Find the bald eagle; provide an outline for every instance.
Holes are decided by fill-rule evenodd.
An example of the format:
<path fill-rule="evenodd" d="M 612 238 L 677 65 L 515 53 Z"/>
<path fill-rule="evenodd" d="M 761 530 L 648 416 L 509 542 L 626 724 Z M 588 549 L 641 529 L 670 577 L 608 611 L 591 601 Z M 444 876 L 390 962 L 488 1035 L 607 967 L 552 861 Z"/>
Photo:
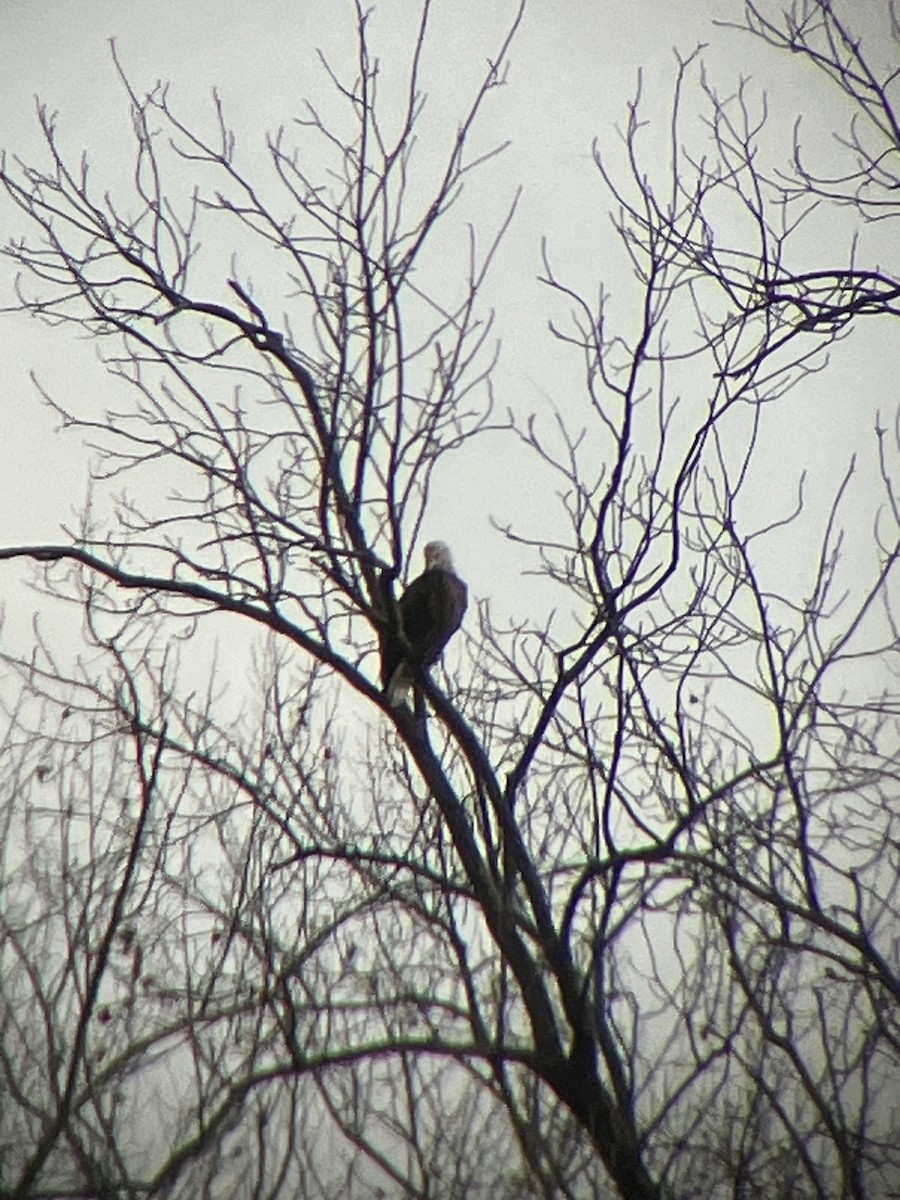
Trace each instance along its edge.
<path fill-rule="evenodd" d="M 390 632 L 382 639 L 382 683 L 388 703 L 392 708 L 402 705 L 413 686 L 417 673 L 437 660 L 452 634 L 459 628 L 467 606 L 467 586 L 455 573 L 449 546 L 442 542 L 431 542 L 424 547 L 425 571 L 406 588 L 397 605 L 398 620 L 403 639 Z"/>

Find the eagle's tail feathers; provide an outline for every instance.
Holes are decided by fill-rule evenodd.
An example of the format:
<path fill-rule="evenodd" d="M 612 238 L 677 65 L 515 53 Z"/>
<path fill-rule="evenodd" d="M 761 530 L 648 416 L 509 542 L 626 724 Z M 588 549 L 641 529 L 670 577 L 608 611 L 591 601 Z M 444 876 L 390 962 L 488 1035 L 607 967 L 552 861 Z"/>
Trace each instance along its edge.
<path fill-rule="evenodd" d="M 397 708 L 406 703 L 408 695 L 412 689 L 415 677 L 406 662 L 401 662 L 394 671 L 386 689 L 386 696 L 388 704 L 391 708 Z"/>

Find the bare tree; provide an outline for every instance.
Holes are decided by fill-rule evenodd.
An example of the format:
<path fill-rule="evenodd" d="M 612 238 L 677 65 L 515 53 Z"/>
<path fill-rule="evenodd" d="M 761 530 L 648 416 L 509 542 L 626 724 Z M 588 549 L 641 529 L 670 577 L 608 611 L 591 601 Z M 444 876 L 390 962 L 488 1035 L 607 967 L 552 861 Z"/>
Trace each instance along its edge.
<path fill-rule="evenodd" d="M 369 18 L 358 6 L 358 60 L 351 78 L 322 59 L 340 114 L 325 118 L 314 105 L 268 141 L 268 178 L 244 174 L 221 104 L 212 134 L 181 118 L 165 87 L 141 96 L 121 69 L 136 132 L 129 192 L 103 190 L 61 151 L 55 119 L 41 107 L 45 165 L 6 160 L 0 178 L 32 232 L 9 246 L 22 310 L 93 334 L 116 384 L 109 406 L 77 413 L 55 395 L 44 398 L 93 447 L 95 491 L 82 525 L 58 544 L 3 547 L 0 558 L 35 563 L 34 587 L 78 615 L 84 648 L 65 656 L 39 629 L 33 648 L 7 650 L 6 709 L 0 981 L 0 1183 L 8 1196 L 223 1196 L 341 1196 L 556 1196 L 889 1197 L 900 1166 L 892 1083 L 898 1068 L 896 622 L 887 585 L 898 558 L 897 417 L 877 416 L 869 459 L 842 463 L 828 493 L 796 474 L 788 507 L 768 476 L 767 442 L 806 387 L 827 380 L 847 334 L 867 315 L 895 316 L 900 281 L 869 254 L 871 226 L 898 215 L 897 80 L 827 0 L 803 0 L 784 12 L 749 2 L 742 31 L 825 75 L 847 103 L 848 126 L 828 174 L 806 158 L 799 124 L 789 166 L 779 166 L 763 99 L 746 84 L 723 98 L 696 55 L 678 61 L 667 162 L 645 149 L 641 94 L 628 107 L 622 142 L 594 149 L 630 276 L 587 297 L 544 260 L 551 336 L 581 361 L 583 389 L 550 414 L 494 416 L 492 322 L 480 303 L 487 272 L 512 216 L 450 257 L 462 184 L 490 172 L 496 151 L 479 147 L 476 120 L 503 82 L 521 8 L 430 176 L 415 157 L 429 5 L 412 42 L 400 121 L 381 99 Z M 448 673 L 419 679 L 415 707 L 388 708 L 379 688 L 378 640 L 395 624 L 394 590 L 418 542 L 436 472 L 488 432 L 546 479 L 553 535 L 505 528 L 552 596 L 556 615 L 540 621 L 481 602 Z M 237 706 L 206 658 L 210 634 L 257 649 L 251 684 Z M 860 477 L 881 490 L 875 529 L 852 527 Z M 847 248 L 821 239 L 819 221 L 837 206 L 851 215 Z"/>

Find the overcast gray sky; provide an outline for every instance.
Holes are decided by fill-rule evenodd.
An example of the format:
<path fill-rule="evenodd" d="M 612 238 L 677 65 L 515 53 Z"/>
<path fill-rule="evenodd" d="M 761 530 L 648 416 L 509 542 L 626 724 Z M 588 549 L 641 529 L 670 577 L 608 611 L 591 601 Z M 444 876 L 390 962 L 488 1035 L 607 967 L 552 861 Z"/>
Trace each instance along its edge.
<path fill-rule="evenodd" d="M 659 124 L 646 135 L 665 143 L 676 47 L 686 55 L 700 42 L 710 43 L 706 61 L 721 91 L 729 91 L 742 73 L 771 88 L 775 132 L 785 132 L 813 93 L 820 124 L 828 128 L 828 96 L 810 92 L 811 77 L 739 34 L 714 28 L 713 17 L 740 18 L 740 0 L 532 0 L 512 53 L 508 83 L 487 109 L 483 138 L 514 141 L 509 153 L 472 182 L 471 215 L 491 229 L 521 182 L 523 199 L 489 290 L 505 349 L 498 377 L 498 401 L 539 408 L 561 403 L 560 396 L 578 377 L 578 362 L 561 389 L 553 373 L 555 348 L 544 332 L 552 304 L 537 285 L 540 239 L 546 234 L 556 269 L 591 292 L 600 278 L 615 292 L 616 274 L 607 264 L 615 247 L 589 150 L 594 137 L 612 147 L 641 68 L 648 112 Z M 236 0 L 163 0 L 153 5 L 108 0 L 39 2 L 4 0 L 0 52 L 0 145 L 27 158 L 40 151 L 33 96 L 58 111 L 62 145 L 75 154 L 85 148 L 104 182 L 128 170 L 129 125 L 127 105 L 113 70 L 108 41 L 114 36 L 122 63 L 139 92 L 160 79 L 171 81 L 173 105 L 180 113 L 206 121 L 211 87 L 218 87 L 243 152 L 251 162 L 266 131 L 291 122 L 305 97 L 325 104 L 328 91 L 314 52 L 318 46 L 339 63 L 353 44 L 353 9 L 341 0 L 243 3 Z M 4 540 L 50 540 L 84 498 L 86 458 L 37 403 L 27 374 L 34 367 L 47 387 L 74 404 L 107 386 L 92 346 L 22 318 L 0 319 L 0 391 L 6 416 L 0 463 L 7 506 Z M 437 0 L 424 77 L 431 121 L 455 123 L 515 7 L 511 0 Z M 464 504 L 467 543 L 457 548 L 479 595 L 486 591 L 485 574 L 519 569 L 486 526 L 489 511 L 504 519 L 541 509 L 541 500 L 521 487 L 515 462 L 497 463 L 486 444 L 483 459 L 469 460 L 478 485 L 464 481 L 465 502 L 441 486 L 432 536 L 446 536 Z M 848 421 L 846 388 L 870 395 L 883 387 L 875 330 L 858 333 L 861 351 L 829 374 L 824 397 L 808 397 L 787 409 L 772 446 L 790 444 L 795 467 L 814 416 L 820 466 L 845 457 L 849 443 L 868 434 L 872 423 Z M 375 5 L 373 33 L 389 79 L 392 61 L 409 53 L 410 0 L 383 0 Z M 24 218 L 0 203 L 1 240 L 25 230 Z M 3 299 L 9 299 L 9 271 L 0 277 Z"/>

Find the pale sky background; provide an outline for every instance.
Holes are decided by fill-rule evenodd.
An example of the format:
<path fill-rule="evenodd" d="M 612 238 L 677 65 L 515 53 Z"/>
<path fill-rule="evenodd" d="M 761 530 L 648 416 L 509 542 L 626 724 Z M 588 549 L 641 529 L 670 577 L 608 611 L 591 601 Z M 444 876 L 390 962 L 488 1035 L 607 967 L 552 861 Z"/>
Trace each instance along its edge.
<path fill-rule="evenodd" d="M 484 299 L 495 306 L 503 356 L 494 380 L 498 405 L 551 422 L 554 406 L 577 423 L 584 392 L 579 355 L 563 356 L 546 329 L 551 316 L 564 325 L 567 308 L 537 284 L 542 236 L 559 275 L 594 298 L 601 280 L 611 292 L 613 320 L 626 329 L 638 320 L 629 303 L 635 289 L 608 218 L 609 203 L 590 156 L 595 137 L 614 157 L 640 69 L 647 116 L 656 122 L 644 136 L 666 153 L 676 48 L 685 56 L 707 41 L 706 65 L 721 94 L 732 92 L 741 76 L 750 76 L 753 94 L 769 89 L 772 145 L 789 152 L 794 118 L 809 108 L 811 146 L 831 128 L 845 128 L 851 111 L 809 68 L 742 35 L 713 27 L 713 18 L 740 20 L 743 0 L 531 0 L 511 55 L 508 82 L 490 97 L 480 125 L 479 145 L 513 139 L 508 153 L 471 178 L 469 197 L 447 223 L 475 221 L 489 240 L 520 183 L 524 189 L 519 211 L 498 258 Z M 171 82 L 171 106 L 189 121 L 210 129 L 212 87 L 219 89 L 242 163 L 264 162 L 264 136 L 298 115 L 304 97 L 326 107 L 332 94 L 315 55 L 320 46 L 339 67 L 356 42 L 354 8 L 342 0 L 0 0 L 0 148 L 45 163 L 35 113 L 34 94 L 59 114 L 60 141 L 74 159 L 86 148 L 97 177 L 115 188 L 131 171 L 133 146 L 127 101 L 115 74 L 107 40 L 115 37 L 121 62 L 139 94 L 161 79 Z M 799 571 L 816 567 L 803 531 L 822 524 L 815 497 L 829 499 L 855 450 L 859 471 L 845 517 L 856 530 L 842 550 L 861 581 L 872 578 L 874 513 L 884 502 L 873 437 L 875 407 L 890 428 L 897 412 L 899 322 L 862 322 L 826 373 L 809 381 L 767 414 L 762 440 L 770 469 L 758 473 L 759 523 L 790 509 L 802 470 L 809 470 L 810 517 L 769 548 L 772 582 L 802 599 Z M 76 435 L 59 432 L 28 377 L 33 368 L 47 388 L 74 409 L 103 405 L 117 388 L 98 361 L 94 344 L 21 316 L 0 316 L 0 487 L 0 543 L 57 542 L 84 502 L 89 458 Z M 522 580 L 523 554 L 490 527 L 490 514 L 527 534 L 548 529 L 553 500 L 510 441 L 485 441 L 465 458 L 460 477 L 442 475 L 424 535 L 449 540 L 473 598 L 491 597 L 498 617 L 530 615 L 533 580 Z M 515 0 L 436 0 L 422 83 L 430 98 L 421 133 L 426 164 L 430 135 L 453 130 L 516 8 Z M 418 14 L 417 0 L 374 0 L 373 37 L 389 86 L 396 54 L 404 67 L 411 49 L 410 13 Z M 6 609 L 0 644 L 9 653 L 27 647 L 31 612 L 41 600 L 16 584 L 26 566 L 0 562 L 0 601 Z M 846 266 L 848 225 L 837 219 L 833 231 L 819 226 L 821 266 Z M 29 231 L 24 216 L 0 196 L 0 242 Z M 887 270 L 897 260 L 889 230 L 882 226 L 862 239 L 881 238 Z M 0 258 L 0 306 L 11 302 L 10 265 Z M 229 247 L 220 261 L 221 297 L 231 271 Z M 860 9 L 874 11 L 883 0 L 859 0 Z M 697 396 L 706 398 L 710 380 L 700 377 Z"/>
<path fill-rule="evenodd" d="M 595 296 L 599 279 L 621 297 L 620 320 L 628 321 L 628 278 L 617 281 L 616 246 L 590 150 L 594 137 L 613 150 L 641 68 L 648 114 L 659 122 L 646 136 L 665 143 L 676 47 L 686 56 L 700 41 L 711 44 L 705 59 L 721 93 L 732 91 L 740 74 L 771 90 L 772 134 L 788 141 L 793 118 L 815 98 L 815 115 L 826 130 L 831 100 L 835 124 L 845 124 L 849 109 L 832 99 L 812 71 L 740 34 L 713 28 L 712 18 L 740 19 L 741 0 L 532 0 L 512 52 L 508 83 L 490 102 L 481 126 L 484 143 L 512 138 L 507 155 L 473 178 L 464 216 L 483 222 L 488 236 L 521 182 L 523 199 L 488 289 L 505 349 L 495 380 L 499 405 L 549 412 L 553 403 L 565 412 L 567 387 L 577 387 L 581 365 L 573 355 L 565 380 L 545 322 L 566 311 L 533 281 L 540 269 L 540 238 L 546 234 L 558 273 Z M 39 147 L 34 95 L 59 112 L 61 143 L 75 156 L 86 147 L 99 179 L 112 181 L 129 168 L 129 112 L 111 62 L 108 39 L 115 36 L 122 63 L 139 93 L 159 79 L 171 81 L 173 108 L 208 128 L 211 88 L 219 89 L 244 162 L 252 162 L 266 131 L 291 122 L 304 97 L 327 104 L 328 87 L 314 53 L 319 46 L 338 64 L 353 44 L 354 10 L 343 0 L 237 2 L 233 0 L 163 0 L 152 5 L 121 0 L 0 0 L 0 145 L 29 159 Z M 54 416 L 41 406 L 28 377 L 31 367 L 61 400 L 93 400 L 110 386 L 90 344 L 20 317 L 0 318 L 0 382 L 5 432 L 0 448 L 4 501 L 3 541 L 53 541 L 85 496 L 87 459 L 72 436 L 56 433 Z M 819 391 L 800 389 L 772 428 L 772 495 L 780 482 L 790 496 L 801 464 L 833 477 L 858 445 L 872 470 L 872 394 L 885 393 L 884 411 L 895 411 L 896 350 L 886 352 L 886 326 L 871 323 L 855 333 L 854 350 L 824 377 Z M 486 442 L 456 489 L 443 477 L 426 535 L 449 539 L 476 596 L 515 591 L 522 563 L 488 524 L 489 512 L 501 520 L 541 521 L 547 502 L 512 459 L 500 461 Z M 472 86 L 516 9 L 511 0 L 436 0 L 423 80 L 430 97 L 423 139 L 444 120 L 452 129 L 472 94 Z M 408 58 L 411 0 L 382 0 L 374 5 L 373 37 L 389 81 L 395 54 Z M 24 218 L 0 199 L 0 241 L 26 230 Z M 826 264 L 844 264 L 847 243 L 843 229 Z M 11 273 L 1 264 L 0 297 L 8 303 Z M 18 568 L 3 565 L 4 590 Z"/>

